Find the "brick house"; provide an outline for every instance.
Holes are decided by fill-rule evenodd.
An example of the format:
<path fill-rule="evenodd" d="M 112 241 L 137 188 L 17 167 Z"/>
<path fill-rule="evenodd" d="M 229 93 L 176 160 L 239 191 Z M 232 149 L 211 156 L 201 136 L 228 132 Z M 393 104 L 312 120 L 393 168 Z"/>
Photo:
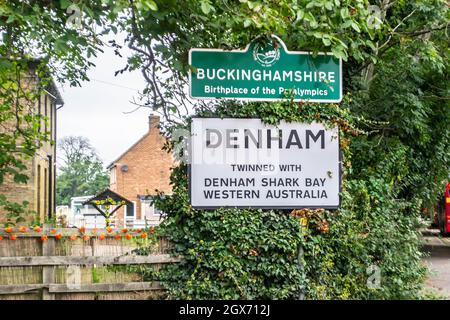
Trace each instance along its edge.
<path fill-rule="evenodd" d="M 57 110 L 63 106 L 64 102 L 54 82 L 52 80 L 38 100 L 24 106 L 23 112 L 27 112 L 35 114 L 40 114 L 48 118 L 48 121 L 42 121 L 39 130 L 50 133 L 50 141 L 45 142 L 32 158 L 23 160 L 27 168 L 23 173 L 29 177 L 27 184 L 23 184 L 15 183 L 10 176 L 7 176 L 4 182 L 0 186 L 0 194 L 5 195 L 9 201 L 21 203 L 28 200 L 30 210 L 36 212 L 36 216 L 32 215 L 25 217 L 28 224 L 36 218 L 42 223 L 47 218 L 53 217 L 55 212 L 55 194 L 56 172 L 55 168 L 56 150 L 56 146 L 53 142 L 57 140 L 56 131 L 56 124 Z M 37 85 L 39 80 L 34 70 L 33 66 L 40 61 L 30 61 L 31 70 L 22 85 L 25 88 Z M 10 123 L 3 123 L 2 130 L 14 130 L 14 124 Z M 6 221 L 5 213 L 0 207 L 0 224 Z"/>
<path fill-rule="evenodd" d="M 170 175 L 174 162 L 172 154 L 162 149 L 167 139 L 161 133 L 159 127 L 160 120 L 159 116 L 149 115 L 149 131 L 107 167 L 110 172 L 110 189 L 133 202 L 134 206 L 119 209 L 115 215 L 117 225 L 139 225 L 145 222 L 149 225 L 157 225 L 160 221 L 160 213 L 151 204 L 151 196 L 155 194 L 156 189 L 164 192 L 170 194 L 171 190 L 170 181 Z"/>

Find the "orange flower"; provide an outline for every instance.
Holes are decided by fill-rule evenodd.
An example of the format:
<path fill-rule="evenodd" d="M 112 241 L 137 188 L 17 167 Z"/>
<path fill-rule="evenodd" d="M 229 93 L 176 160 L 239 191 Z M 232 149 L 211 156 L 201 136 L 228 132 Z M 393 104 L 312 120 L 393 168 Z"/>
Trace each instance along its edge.
<path fill-rule="evenodd" d="M 5 232 L 8 233 L 12 233 L 13 232 L 13 228 L 11 227 L 7 227 L 6 229 L 5 227 Z"/>
<path fill-rule="evenodd" d="M 114 230 L 110 227 L 107 227 L 106 230 L 109 234 L 110 233 Z"/>
<path fill-rule="evenodd" d="M 137 234 L 138 233 L 141 233 L 143 231 L 140 229 L 136 229 Z"/>
<path fill-rule="evenodd" d="M 131 240 L 133 237 L 131 234 L 127 233 L 125 237 L 127 240 Z"/>
<path fill-rule="evenodd" d="M 75 241 L 77 239 L 77 235 L 76 234 L 72 234 L 69 238 L 71 241 Z"/>
<path fill-rule="evenodd" d="M 127 228 L 123 228 L 122 231 L 122 233 L 126 233 L 124 234 L 128 233 L 128 229 Z"/>
<path fill-rule="evenodd" d="M 99 229 L 95 228 L 94 229 L 93 228 L 91 232 L 93 233 L 91 234 L 96 234 L 98 230 Z"/>
<path fill-rule="evenodd" d="M 19 231 L 23 233 L 27 232 L 27 228 L 24 226 L 20 226 L 19 229 Z"/>
<path fill-rule="evenodd" d="M 99 237 L 100 240 L 104 240 L 106 237 L 104 233 L 101 233 Z"/>
<path fill-rule="evenodd" d="M 17 236 L 13 234 L 11 235 L 10 235 L 9 239 L 14 241 L 15 240 L 17 239 Z"/>
<path fill-rule="evenodd" d="M 79 228 L 79 230 L 81 233 L 85 233 L 86 230 L 85 227 L 84 228 L 83 226 Z"/>
<path fill-rule="evenodd" d="M 53 228 L 53 229 L 50 230 L 51 235 L 52 234 L 56 234 L 57 232 L 57 230 Z"/>
<path fill-rule="evenodd" d="M 149 234 L 154 234 L 155 232 L 155 228 L 153 227 L 151 227 L 149 231 L 151 233 Z"/>
<path fill-rule="evenodd" d="M 35 226 L 33 229 L 35 232 L 40 233 L 42 230 L 40 226 Z"/>
<path fill-rule="evenodd" d="M 143 233 L 139 236 L 143 239 L 147 238 L 147 233 Z"/>
<path fill-rule="evenodd" d="M 121 240 L 121 235 L 117 234 L 116 236 L 115 234 L 115 239 L 117 240 Z"/>
<path fill-rule="evenodd" d="M 56 240 L 60 240 L 62 238 L 62 234 L 60 233 L 58 234 L 56 234 L 55 237 Z"/>
<path fill-rule="evenodd" d="M 90 238 L 89 235 L 85 235 L 87 234 L 83 235 L 82 239 L 85 241 L 89 241 Z"/>
<path fill-rule="evenodd" d="M 48 240 L 48 237 L 46 235 L 42 235 L 40 238 L 40 240 L 44 242 Z"/>
<path fill-rule="evenodd" d="M 0 241 L 4 239 L 3 238 L 0 234 Z"/>

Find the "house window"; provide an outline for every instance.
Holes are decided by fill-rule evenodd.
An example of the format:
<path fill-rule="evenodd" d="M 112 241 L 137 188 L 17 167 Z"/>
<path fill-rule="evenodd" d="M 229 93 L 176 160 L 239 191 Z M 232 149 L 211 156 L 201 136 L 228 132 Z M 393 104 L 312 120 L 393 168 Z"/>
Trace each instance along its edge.
<path fill-rule="evenodd" d="M 47 112 L 48 102 L 48 98 L 46 94 L 45 96 L 44 111 L 44 116 L 47 117 Z M 44 125 L 45 127 L 44 132 L 47 132 L 47 122 L 45 118 L 44 121 Z"/>
<path fill-rule="evenodd" d="M 41 95 L 38 100 L 38 116 L 40 117 L 42 114 L 42 95 Z M 39 132 L 41 132 L 42 126 L 42 120 L 40 120 L 39 125 Z"/>
<path fill-rule="evenodd" d="M 110 183 L 112 184 L 116 184 L 116 166 L 114 166 L 110 171 Z"/>
<path fill-rule="evenodd" d="M 150 218 L 152 216 L 159 216 L 163 213 L 152 204 L 152 200 L 148 199 L 145 200 L 141 200 L 141 212 L 142 216 Z"/>
<path fill-rule="evenodd" d="M 43 199 L 44 203 L 44 214 L 46 214 L 48 209 L 47 204 L 48 206 L 47 198 L 48 200 L 48 177 L 47 168 L 44 168 L 44 174 L 43 178 L 44 180 L 44 195 Z"/>
<path fill-rule="evenodd" d="M 53 104 L 51 100 L 49 102 L 49 119 L 50 129 L 49 127 L 50 135 L 50 139 L 53 139 Z"/>
<path fill-rule="evenodd" d="M 55 101 L 53 112 L 53 138 L 54 136 L 53 140 L 56 141 L 56 125 L 57 127 L 56 121 L 57 113 L 56 115 L 57 111 L 56 107 L 56 103 Z"/>
<path fill-rule="evenodd" d="M 133 201 L 133 205 L 129 206 L 125 205 L 123 206 L 125 214 L 125 219 L 126 221 L 135 220 L 136 218 L 136 203 L 137 202 Z"/>
<path fill-rule="evenodd" d="M 38 215 L 40 215 L 41 209 L 41 167 L 39 164 L 37 167 L 37 211 Z"/>
<path fill-rule="evenodd" d="M 38 100 L 38 115 L 42 114 L 41 113 L 41 95 Z"/>

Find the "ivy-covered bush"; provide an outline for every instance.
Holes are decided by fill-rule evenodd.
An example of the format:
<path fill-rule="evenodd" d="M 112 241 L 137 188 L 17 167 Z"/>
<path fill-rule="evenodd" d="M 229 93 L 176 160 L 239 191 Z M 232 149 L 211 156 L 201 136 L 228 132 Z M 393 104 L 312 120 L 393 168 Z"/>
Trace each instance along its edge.
<path fill-rule="evenodd" d="M 319 120 L 329 125 L 338 124 L 340 129 L 341 143 L 344 159 L 342 205 L 339 210 L 241 210 L 237 209 L 195 210 L 189 205 L 187 171 L 186 165 L 181 165 L 173 171 L 172 178 L 173 192 L 172 196 L 162 195 L 156 199 L 156 205 L 168 215 L 162 225 L 162 231 L 173 244 L 173 254 L 184 256 L 183 263 L 170 265 L 163 271 L 162 276 L 171 297 L 193 299 L 295 299 L 299 298 L 316 299 L 412 298 L 418 296 L 425 270 L 420 261 L 418 224 L 419 206 L 397 198 L 394 188 L 386 176 L 389 170 L 395 170 L 395 165 L 381 164 L 379 172 L 366 179 L 353 178 L 351 140 L 367 139 L 367 135 L 357 127 L 366 120 L 351 115 L 349 111 L 350 97 L 341 105 L 310 105 L 306 108 L 297 103 L 290 102 L 253 105 L 231 103 L 217 107 L 213 112 L 199 112 L 199 116 L 238 117 L 254 117 L 256 110 L 265 123 L 276 123 L 281 120 L 310 122 Z"/>

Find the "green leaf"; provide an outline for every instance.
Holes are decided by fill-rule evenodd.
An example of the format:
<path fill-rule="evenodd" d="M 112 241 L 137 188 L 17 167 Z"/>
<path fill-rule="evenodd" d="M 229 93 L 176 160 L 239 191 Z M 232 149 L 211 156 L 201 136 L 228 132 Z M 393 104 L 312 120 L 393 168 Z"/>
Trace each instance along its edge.
<path fill-rule="evenodd" d="M 252 22 L 252 20 L 247 18 L 246 20 L 245 18 L 244 24 L 244 28 L 246 28 L 250 26 L 251 26 Z"/>
<path fill-rule="evenodd" d="M 335 46 L 337 47 L 333 47 L 331 50 L 333 54 L 336 58 L 339 58 L 345 61 L 347 61 L 347 56 L 346 52 L 345 52 L 343 47 L 339 46 Z"/>
<path fill-rule="evenodd" d="M 330 39 L 324 37 L 323 39 L 322 37 L 322 41 L 325 46 L 330 46 L 331 44 L 331 43 Z"/>
<path fill-rule="evenodd" d="M 213 8 L 210 3 L 206 1 L 202 1 L 201 5 L 201 9 L 204 14 L 207 15 L 210 13 Z"/>
<path fill-rule="evenodd" d="M 173 65 L 174 69 L 178 71 L 182 71 L 183 69 L 183 65 L 179 60 L 175 60 L 173 63 Z"/>
<path fill-rule="evenodd" d="M 155 1 L 151 0 L 144 0 L 143 3 L 145 7 L 151 10 L 156 11 L 158 10 L 158 7 Z"/>
<path fill-rule="evenodd" d="M 61 0 L 60 3 L 61 7 L 63 10 L 67 9 L 71 4 L 72 6 L 72 2 L 68 0 Z"/>
<path fill-rule="evenodd" d="M 351 26 L 356 32 L 360 33 L 360 29 L 357 23 L 353 21 L 351 22 Z"/>
<path fill-rule="evenodd" d="M 68 49 L 68 47 L 66 43 L 63 39 L 60 38 L 56 40 L 54 44 L 55 46 L 55 50 L 61 53 L 66 52 Z"/>
<path fill-rule="evenodd" d="M 344 29 L 349 27 L 352 25 L 353 21 L 350 19 L 348 20 L 347 20 L 342 24 L 342 28 L 344 28 Z"/>
<path fill-rule="evenodd" d="M 15 16 L 11 14 L 6 21 L 7 24 L 11 23 L 15 21 Z"/>
<path fill-rule="evenodd" d="M 348 8 L 343 8 L 340 10 L 340 14 L 343 19 L 345 19 L 349 17 L 349 13 Z"/>
<path fill-rule="evenodd" d="M 319 39 L 323 37 L 323 33 L 321 32 L 313 32 L 312 34 L 315 38 Z"/>

